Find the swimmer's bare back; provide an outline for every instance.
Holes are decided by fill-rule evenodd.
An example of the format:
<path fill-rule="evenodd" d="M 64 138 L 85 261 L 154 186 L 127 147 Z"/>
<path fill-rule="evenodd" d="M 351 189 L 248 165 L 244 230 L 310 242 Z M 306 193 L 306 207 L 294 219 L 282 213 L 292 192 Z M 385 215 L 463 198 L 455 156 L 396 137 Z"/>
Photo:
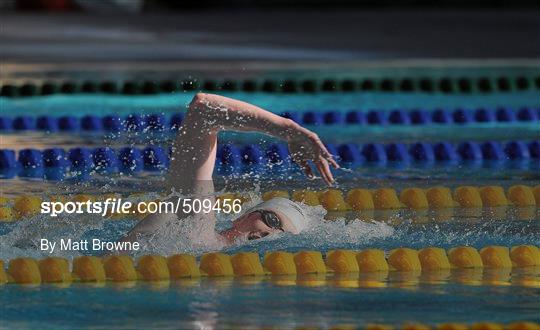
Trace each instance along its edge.
<path fill-rule="evenodd" d="M 189 105 L 187 113 L 174 143 L 170 169 L 167 180 L 169 191 L 175 191 L 185 196 L 203 196 L 210 199 L 214 192 L 212 177 L 215 164 L 219 132 L 228 130 L 263 133 L 283 140 L 287 142 L 293 161 L 300 166 L 304 173 L 310 178 L 314 177 L 313 165 L 325 182 L 330 186 L 334 180 L 329 167 L 339 168 L 337 164 L 322 142 L 316 134 L 292 121 L 250 104 L 237 100 L 217 95 L 197 93 Z M 170 221 L 177 221 L 187 216 L 186 214 L 152 214 L 147 217 L 137 224 L 123 240 L 128 241 L 135 241 L 139 235 L 152 234 L 157 228 Z M 204 219 L 213 227 L 215 223 L 215 213 L 204 214 Z"/>

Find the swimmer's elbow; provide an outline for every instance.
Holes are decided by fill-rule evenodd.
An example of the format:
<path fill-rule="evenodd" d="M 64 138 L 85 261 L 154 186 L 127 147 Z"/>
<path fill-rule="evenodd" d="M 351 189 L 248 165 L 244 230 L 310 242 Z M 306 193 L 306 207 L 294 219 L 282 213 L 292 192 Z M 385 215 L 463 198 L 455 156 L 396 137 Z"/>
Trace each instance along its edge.
<path fill-rule="evenodd" d="M 200 93 L 195 94 L 190 104 L 190 109 L 195 109 L 199 110 L 203 108 L 207 108 L 205 106 L 207 103 L 207 94 L 199 92 Z"/>
<path fill-rule="evenodd" d="M 204 93 L 197 93 L 193 98 L 189 106 L 188 112 L 192 118 L 201 118 L 199 117 L 207 118 L 212 115 L 212 112 L 208 106 L 209 102 L 209 95 Z"/>

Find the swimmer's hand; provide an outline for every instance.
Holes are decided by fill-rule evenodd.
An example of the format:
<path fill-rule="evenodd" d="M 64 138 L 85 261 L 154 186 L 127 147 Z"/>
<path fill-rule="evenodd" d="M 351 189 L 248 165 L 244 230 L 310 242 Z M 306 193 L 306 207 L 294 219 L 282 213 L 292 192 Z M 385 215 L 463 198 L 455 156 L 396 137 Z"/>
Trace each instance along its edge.
<path fill-rule="evenodd" d="M 298 130 L 288 138 L 288 147 L 291 155 L 294 162 L 299 165 L 308 178 L 314 178 L 313 170 L 309 162 L 311 160 L 326 183 L 331 186 L 334 181 L 333 176 L 330 170 L 330 165 L 337 169 L 339 166 L 328 151 L 318 136 L 318 135 L 302 127 L 298 127 Z"/>

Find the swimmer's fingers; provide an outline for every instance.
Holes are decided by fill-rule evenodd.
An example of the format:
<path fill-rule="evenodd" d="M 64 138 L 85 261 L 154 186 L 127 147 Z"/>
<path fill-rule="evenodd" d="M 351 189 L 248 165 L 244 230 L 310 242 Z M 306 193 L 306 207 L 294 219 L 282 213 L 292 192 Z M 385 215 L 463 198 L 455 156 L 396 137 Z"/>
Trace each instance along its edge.
<path fill-rule="evenodd" d="M 334 159 L 333 156 L 327 149 L 320 139 L 317 139 L 316 143 L 320 151 L 320 153 L 325 160 L 332 165 L 332 167 L 336 168 L 336 169 L 340 167 Z"/>
<path fill-rule="evenodd" d="M 325 158 L 327 161 L 333 168 L 338 169 L 340 167 L 337 163 L 333 157 L 334 156 L 330 154 L 326 157 Z"/>
<path fill-rule="evenodd" d="M 327 160 L 322 157 L 320 157 L 318 161 L 315 161 L 315 166 L 316 164 L 317 169 L 323 178 L 326 183 L 330 186 L 331 186 L 334 181 L 333 177 L 331 172 Z"/>
<path fill-rule="evenodd" d="M 316 166 L 323 179 L 327 185 L 331 186 L 333 181 L 326 171 L 324 164 L 321 162 L 316 162 Z"/>
<path fill-rule="evenodd" d="M 309 161 L 302 160 L 304 161 L 299 161 L 297 164 L 299 165 L 306 176 L 311 179 L 312 178 L 314 177 L 312 168 L 311 167 L 308 162 Z"/>
<path fill-rule="evenodd" d="M 322 164 L 323 162 L 323 167 L 330 183 L 331 184 L 333 184 L 335 180 L 334 180 L 332 172 L 330 169 L 329 162 L 325 159 L 321 160 Z"/>

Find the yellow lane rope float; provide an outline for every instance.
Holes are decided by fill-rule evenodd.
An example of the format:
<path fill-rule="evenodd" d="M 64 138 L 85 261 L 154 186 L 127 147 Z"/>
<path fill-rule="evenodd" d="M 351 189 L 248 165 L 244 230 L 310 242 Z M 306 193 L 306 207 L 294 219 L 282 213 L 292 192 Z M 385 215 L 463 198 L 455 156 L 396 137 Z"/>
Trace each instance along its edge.
<path fill-rule="evenodd" d="M 442 323 L 433 325 L 421 323 L 405 323 L 399 326 L 396 326 L 388 324 L 376 324 L 372 323 L 361 326 L 358 326 L 354 324 L 338 324 L 331 326 L 320 327 L 309 324 L 304 326 L 297 326 L 292 329 L 301 330 L 540 330 L 540 324 L 532 321 L 519 321 L 507 324 L 492 322 L 478 322 L 470 324 L 462 323 Z M 270 330 L 277 329 L 282 329 L 278 326 L 275 327 L 271 326 L 249 327 L 251 329 Z M 225 323 L 224 328 L 227 329 L 235 329 L 239 326 L 235 324 L 229 326 Z"/>
<path fill-rule="evenodd" d="M 368 324 L 362 327 L 351 326 L 347 325 L 339 325 L 329 328 L 335 330 L 355 329 L 374 330 L 392 330 L 396 329 L 407 330 L 432 330 L 430 329 L 439 330 L 477 330 L 540 330 L 540 324 L 535 322 L 523 321 L 519 321 L 508 324 L 506 324 L 491 322 L 478 322 L 470 325 L 463 323 L 441 323 L 434 326 L 420 323 L 406 323 L 399 327 L 383 324 Z"/>
<path fill-rule="evenodd" d="M 187 254 L 178 254 L 167 257 L 158 255 L 144 255 L 135 261 L 130 257 L 125 255 L 104 257 L 82 256 L 74 258 L 72 262 L 60 257 L 50 257 L 38 260 L 31 258 L 21 257 L 9 260 L 6 271 L 3 261 L 0 260 L 0 284 L 15 283 L 24 284 L 84 282 L 102 282 L 108 280 L 115 282 L 144 281 L 158 281 L 184 279 L 197 279 L 203 276 L 213 277 L 254 276 L 272 275 L 279 276 L 323 275 L 328 274 L 341 275 L 384 272 L 434 272 L 455 269 L 481 270 L 486 269 L 508 270 L 521 268 L 540 271 L 540 248 L 532 245 L 521 245 L 510 248 L 502 246 L 487 246 L 478 250 L 468 246 L 458 246 L 447 250 L 437 247 L 428 247 L 418 250 L 404 247 L 386 251 L 378 249 L 366 249 L 359 251 L 338 249 L 329 251 L 324 255 L 319 251 L 301 251 L 294 253 L 283 251 L 266 252 L 262 260 L 257 252 L 239 252 L 233 255 L 217 252 L 207 253 L 200 256 L 198 264 L 195 256 Z"/>
<path fill-rule="evenodd" d="M 417 211 L 428 210 L 440 210 L 457 208 L 464 209 L 481 208 L 486 207 L 491 208 L 512 207 L 536 209 L 540 204 L 540 185 L 533 187 L 522 185 L 514 185 L 505 190 L 500 186 L 461 186 L 452 190 L 448 187 L 438 186 L 426 188 L 405 188 L 398 192 L 392 188 L 384 188 L 372 189 L 356 188 L 345 192 L 335 189 L 328 189 L 323 191 L 303 190 L 297 190 L 290 192 L 283 190 L 275 190 L 262 193 L 262 199 L 266 200 L 276 197 L 284 197 L 313 206 L 320 205 L 330 212 L 385 210 L 399 210 L 404 209 Z M 121 198 L 119 194 L 111 194 L 93 195 L 80 194 L 71 196 L 55 195 L 43 198 L 33 195 L 24 195 L 13 198 L 0 197 L 0 221 L 12 221 L 28 218 L 40 213 L 42 201 L 61 202 L 69 202 L 104 201 L 108 198 Z M 229 198 L 238 198 L 242 203 L 250 199 L 240 194 L 225 193 L 217 196 L 218 199 Z M 146 201 L 150 200 L 139 192 L 122 198 L 128 200 Z M 126 217 L 137 220 L 146 215 L 130 210 Z M 110 214 L 109 218 L 115 219 L 124 218 L 124 214 Z"/>
<path fill-rule="evenodd" d="M 492 322 L 478 322 L 470 324 L 462 323 L 441 323 L 433 325 L 415 322 L 416 323 L 405 323 L 399 326 L 396 326 L 388 324 L 379 324 L 371 323 L 360 326 L 353 324 L 338 324 L 331 326 L 320 327 L 311 325 L 302 326 L 302 325 L 295 327 L 296 330 L 358 330 L 540 330 L 540 324 L 532 321 L 519 321 L 507 324 Z M 280 327 L 266 326 L 252 328 L 254 329 L 267 330 L 280 329 Z M 230 327 L 225 325 L 225 329 L 236 329 L 234 325 Z"/>

